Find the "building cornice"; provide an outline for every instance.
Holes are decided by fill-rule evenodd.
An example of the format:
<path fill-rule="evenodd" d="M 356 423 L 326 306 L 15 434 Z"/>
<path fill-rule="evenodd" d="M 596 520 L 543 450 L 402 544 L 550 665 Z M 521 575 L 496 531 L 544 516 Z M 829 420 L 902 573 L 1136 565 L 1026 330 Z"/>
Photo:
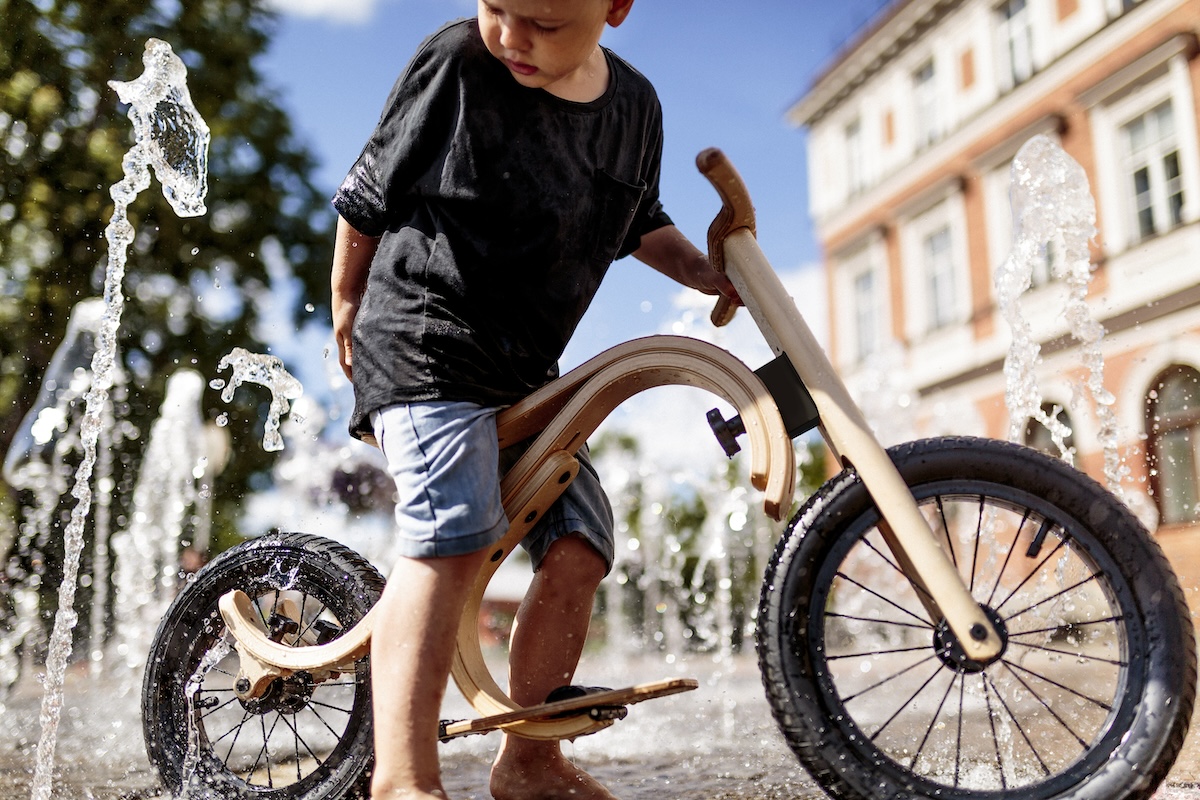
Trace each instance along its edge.
<path fill-rule="evenodd" d="M 1187 29 L 1187 20 L 1170 14 L 1180 3 L 1159 3 L 1151 14 L 1127 14 L 1074 47 L 1041 72 L 970 119 L 952 133 L 902 166 L 854 201 L 816 220 L 818 237 L 827 252 L 835 252 L 869 228 L 884 224 L 893 217 L 896 205 L 925 193 L 945 179 L 945 173 L 963 175 L 996 163 L 999 152 L 1037 132 L 1063 131 L 1063 111 L 1085 98 L 1092 99 L 1107 83 L 1099 65 L 1103 56 L 1114 51 L 1120 42 L 1136 42 L 1138 49 L 1117 74 L 1124 76 L 1135 62 L 1141 68 L 1152 59 L 1165 58 L 1176 52 L 1193 53 L 1197 51 L 1196 32 Z"/>
<path fill-rule="evenodd" d="M 896 0 L 860 38 L 852 40 L 814 81 L 812 87 L 789 110 L 785 118 L 796 127 L 812 126 L 837 107 L 857 89 L 904 52 L 927 31 L 935 26 L 948 14 L 962 4 L 963 0 Z"/>

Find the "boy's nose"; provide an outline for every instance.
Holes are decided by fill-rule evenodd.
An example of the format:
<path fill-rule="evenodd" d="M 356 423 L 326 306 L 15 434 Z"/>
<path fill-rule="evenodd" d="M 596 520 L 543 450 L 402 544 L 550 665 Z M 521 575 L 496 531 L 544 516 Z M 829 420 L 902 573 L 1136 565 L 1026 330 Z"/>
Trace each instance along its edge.
<path fill-rule="evenodd" d="M 502 22 L 500 26 L 500 45 L 509 50 L 521 52 L 528 50 L 530 45 L 530 36 L 524 23 L 518 21 Z"/>

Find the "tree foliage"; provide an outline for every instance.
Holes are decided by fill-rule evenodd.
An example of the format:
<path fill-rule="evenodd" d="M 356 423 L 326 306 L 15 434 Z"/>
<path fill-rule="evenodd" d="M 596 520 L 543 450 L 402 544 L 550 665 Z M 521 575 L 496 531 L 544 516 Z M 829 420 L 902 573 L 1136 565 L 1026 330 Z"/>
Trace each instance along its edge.
<path fill-rule="evenodd" d="M 326 310 L 332 215 L 325 198 L 310 183 L 314 158 L 296 136 L 275 92 L 265 83 L 255 63 L 268 44 L 276 19 L 256 0 L 0 0 L 0 239 L 0 455 L 38 394 L 42 374 L 64 333 L 70 311 L 78 301 L 100 295 L 107 254 L 103 231 L 113 210 L 108 188 L 121 178 L 121 159 L 132 143 L 132 127 L 108 80 L 131 80 L 141 74 L 144 44 L 152 36 L 168 42 L 187 66 L 191 97 L 212 131 L 207 215 L 189 220 L 176 217 L 154 183 L 128 210 L 138 237 L 130 253 L 124 287 L 127 299 L 118 348 L 129 383 L 122 414 L 143 437 L 160 408 L 166 379 L 181 366 L 197 370 L 207 380 L 217 376 L 217 363 L 236 346 L 263 353 L 261 322 L 273 301 L 269 287 L 281 264 L 289 264 L 311 305 Z M 236 505 L 255 476 L 264 474 L 272 455 L 262 452 L 260 436 L 244 436 L 214 492 L 217 531 L 227 538 L 236 522 Z M 224 412 L 247 424 L 265 417 L 266 395 L 240 391 L 231 410 L 211 391 L 202 404 L 210 420 Z M 130 465 L 136 464 L 138 439 L 131 441 Z"/>

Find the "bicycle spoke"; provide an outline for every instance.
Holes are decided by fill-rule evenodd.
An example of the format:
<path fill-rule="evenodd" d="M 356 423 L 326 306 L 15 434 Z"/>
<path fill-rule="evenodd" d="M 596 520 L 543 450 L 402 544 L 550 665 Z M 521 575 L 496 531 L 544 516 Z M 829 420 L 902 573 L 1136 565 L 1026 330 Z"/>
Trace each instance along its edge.
<path fill-rule="evenodd" d="M 1071 628 L 1080 628 L 1088 626 L 1111 623 L 1120 622 L 1126 619 L 1125 614 L 1106 617 L 1099 619 L 1080 622 L 1073 621 L 1068 623 L 1066 627 Z M 1057 625 L 1034 629 L 1017 632 L 1009 632 L 1010 637 L 1035 635 L 1056 632 L 1062 630 L 1063 626 Z"/>
<path fill-rule="evenodd" d="M 301 754 L 300 750 L 302 745 L 308 756 L 319 764 L 323 762 L 315 751 L 300 734 L 298 722 L 297 718 L 298 714 L 293 713 L 290 723 L 284 716 L 283 721 L 291 730 L 293 734 L 295 745 L 295 757 L 297 773 L 297 780 L 302 779 L 301 766 Z"/>
<path fill-rule="evenodd" d="M 968 591 L 974 593 L 976 575 L 977 571 L 980 542 L 982 538 L 983 524 L 985 508 L 985 497 L 981 495 L 979 498 L 979 510 L 975 528 L 971 567 L 970 570 Z"/>
<path fill-rule="evenodd" d="M 987 715 L 991 731 L 995 755 L 1002 789 L 1007 791 L 1007 779 L 1005 773 L 999 738 L 996 728 L 996 722 L 991 701 L 989 688 L 986 676 L 980 672 L 980 678 L 984 696 Z"/>
<path fill-rule="evenodd" d="M 962 750 L 962 743 L 964 712 L 964 703 L 965 685 L 966 683 L 965 678 L 959 681 L 959 698 L 958 715 L 957 736 L 955 756 L 954 786 L 960 786 L 960 774 Z"/>
<path fill-rule="evenodd" d="M 1058 688 L 1095 705 L 1107 712 L 1111 712 L 1112 706 L 1109 704 L 1084 694 L 1048 677 L 1030 669 L 1020 664 L 1005 659 L 1003 664 L 1011 670 L 1015 668 L 1046 683 Z"/>
<path fill-rule="evenodd" d="M 1056 648 L 1016 640 L 1015 637 L 1010 639 L 1010 645 L 1019 645 L 1028 649 L 1043 652 L 1075 658 L 1081 658 L 1106 664 L 1118 667 L 1125 667 L 1129 662 L 1077 652 L 1073 652 Z"/>
<path fill-rule="evenodd" d="M 203 720 L 215 713 L 223 709 L 228 707 L 237 701 L 237 697 L 234 697 L 206 711 L 199 716 L 199 720 Z"/>
<path fill-rule="evenodd" d="M 907 582 L 909 578 L 900 567 L 891 557 L 876 546 L 873 542 L 865 538 L 860 543 L 874 552 L 890 567 Z M 909 583 L 913 589 L 929 598 L 932 598 L 927 589 L 921 586 Z"/>
<path fill-rule="evenodd" d="M 929 645 L 916 645 L 918 646 L 900 647 L 880 650 L 876 649 L 853 653 L 836 655 L 826 655 L 827 661 L 834 661 L 880 655 L 889 655 L 913 652 L 920 652 L 929 649 Z"/>
<path fill-rule="evenodd" d="M 348 709 L 335 706 L 331 704 L 315 700 L 316 699 L 310 699 L 308 705 L 311 706 L 319 706 L 348 715 L 352 713 L 353 709 L 352 708 Z"/>
<path fill-rule="evenodd" d="M 892 606 L 907 615 L 912 617 L 929 629 L 933 628 L 932 623 L 913 612 L 909 610 L 858 581 L 848 576 L 844 572 L 838 571 L 837 576 L 867 593 Z"/>
<path fill-rule="evenodd" d="M 335 687 L 358 686 L 360 682 L 356 679 L 344 681 L 328 681 L 318 684 L 321 688 L 328 687 Z"/>
<path fill-rule="evenodd" d="M 300 748 L 302 741 L 296 725 L 296 714 L 294 711 L 290 724 L 285 718 L 285 724 L 287 724 L 292 731 L 293 735 L 295 764 L 296 768 L 296 781 L 302 780 L 301 763 L 301 757 Z M 307 743 L 304 743 L 305 748 L 311 755 L 312 751 L 308 748 Z"/>
<path fill-rule="evenodd" d="M 872 741 L 876 740 L 883 732 L 913 701 L 933 680 L 941 672 L 942 668 L 940 664 L 936 666 L 934 671 L 908 699 L 884 722 L 882 726 L 869 736 Z"/>
<path fill-rule="evenodd" d="M 1051 771 L 1030 739 L 1028 734 L 1006 701 L 995 683 L 994 679 L 989 678 L 985 672 L 980 674 L 989 681 L 992 689 L 1001 705 L 1005 710 L 1011 722 L 1020 734 L 1030 751 L 1041 767 L 1044 775 L 1049 776 Z"/>
<path fill-rule="evenodd" d="M 827 612 L 826 618 L 837 618 L 863 622 L 873 624 L 877 624 L 925 630 L 929 629 L 929 625 L 912 623 L 895 620 L 871 618 L 833 612 Z"/>
<path fill-rule="evenodd" d="M 308 709 L 316 719 L 324 725 L 335 738 L 340 738 L 341 734 L 331 726 L 319 712 L 309 704 Z"/>
<path fill-rule="evenodd" d="M 913 769 L 920 758 L 931 735 L 947 699 L 954 685 L 956 679 L 952 678 L 935 710 L 918 748 L 909 763 L 909 770 Z"/>
<path fill-rule="evenodd" d="M 1017 545 L 1028 521 L 1031 513 L 1030 509 L 1025 509 L 1021 521 L 1013 535 L 1012 542 L 1008 548 L 1003 562 L 994 582 L 992 589 L 984 603 L 986 605 L 990 605 L 994 602 L 996 593 L 1000 590 L 1004 575 L 1010 562 L 1013 553 L 1017 549 Z"/>
<path fill-rule="evenodd" d="M 935 658 L 935 656 L 928 656 L 889 676 L 884 678 L 869 686 L 853 694 L 843 698 L 843 703 L 847 704 L 856 699 L 891 681 L 896 679 Z"/>
<path fill-rule="evenodd" d="M 1003 663 L 1022 685 L 1051 715 L 1069 733 L 1074 737 L 1081 747 L 1086 749 L 1088 743 L 1081 737 L 1067 724 L 1044 698 L 1038 693 L 1005 661 Z"/>
<path fill-rule="evenodd" d="M 1058 543 L 1054 549 L 1042 559 L 1008 595 L 1003 601 L 994 607 L 994 610 L 998 612 L 1035 576 L 1041 573 L 1043 568 L 1066 543 L 1065 536 Z"/>
<path fill-rule="evenodd" d="M 1006 617 L 1006 621 L 1011 620 L 1075 590 L 1084 585 L 1097 580 L 1097 573 L 1093 573 L 1089 576 L 1081 580 L 1070 586 L 1066 587 L 1051 595 L 1036 602 L 1017 612 L 1011 614 Z"/>
<path fill-rule="evenodd" d="M 259 717 L 261 732 L 262 730 L 263 743 L 250 770 L 250 775 L 258 771 L 259 765 L 262 758 L 266 755 L 267 787 L 273 789 L 273 782 L 270 769 L 270 759 L 268 749 L 268 743 L 269 737 L 266 728 L 265 717 L 260 715 Z"/>
<path fill-rule="evenodd" d="M 223 764 L 228 768 L 233 755 L 233 751 L 240 736 L 242 730 L 251 717 L 250 713 L 244 712 L 241 721 L 211 744 L 215 745 L 231 733 L 233 734 L 233 738 L 230 742 Z"/>
<path fill-rule="evenodd" d="M 252 715 L 250 713 L 243 710 L 242 718 L 240 722 L 236 723 L 227 731 L 215 740 L 212 740 L 212 744 L 218 743 L 231 734 L 235 734 L 234 738 L 234 742 L 236 742 L 237 736 L 240 732 L 241 728 L 248 722 Z"/>
<path fill-rule="evenodd" d="M 957 556 L 954 546 L 953 539 L 951 535 L 950 526 L 946 515 L 943 498 L 940 495 L 934 498 L 938 514 L 941 520 L 942 530 L 946 540 L 952 562 L 957 570 L 958 565 Z"/>

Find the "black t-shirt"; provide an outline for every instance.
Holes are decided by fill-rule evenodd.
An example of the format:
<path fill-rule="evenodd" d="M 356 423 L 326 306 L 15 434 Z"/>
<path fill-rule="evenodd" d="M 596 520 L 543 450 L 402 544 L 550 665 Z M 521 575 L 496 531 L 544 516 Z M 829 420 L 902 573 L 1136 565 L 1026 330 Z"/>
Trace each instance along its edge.
<path fill-rule="evenodd" d="M 606 94 L 592 103 L 571 103 L 542 90 L 522 87 L 486 49 L 473 18 L 449 24 L 425 41 L 394 87 L 379 123 L 332 202 L 355 229 L 380 239 L 354 329 L 353 369 L 356 403 L 350 431 L 359 437 L 371 430 L 367 414 L 387 404 L 442 399 L 503 406 L 521 398 L 557 375 L 557 361 L 612 261 L 637 249 L 642 235 L 671 223 L 658 201 L 662 135 L 661 109 L 651 83 L 625 62 L 605 49 L 611 76 Z"/>

